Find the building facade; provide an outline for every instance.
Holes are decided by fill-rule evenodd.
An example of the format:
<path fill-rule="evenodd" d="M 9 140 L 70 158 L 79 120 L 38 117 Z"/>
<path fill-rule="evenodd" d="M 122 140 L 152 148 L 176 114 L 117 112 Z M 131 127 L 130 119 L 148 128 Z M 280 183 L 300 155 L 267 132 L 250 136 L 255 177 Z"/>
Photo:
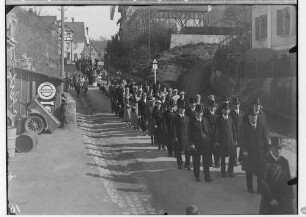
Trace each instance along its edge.
<path fill-rule="evenodd" d="M 289 5 L 273 5 L 269 6 L 265 5 L 257 5 L 253 6 L 252 15 L 252 48 L 270 48 L 277 51 L 281 53 L 288 53 L 289 49 L 296 45 L 296 35 L 297 31 L 296 26 L 296 7 Z"/>

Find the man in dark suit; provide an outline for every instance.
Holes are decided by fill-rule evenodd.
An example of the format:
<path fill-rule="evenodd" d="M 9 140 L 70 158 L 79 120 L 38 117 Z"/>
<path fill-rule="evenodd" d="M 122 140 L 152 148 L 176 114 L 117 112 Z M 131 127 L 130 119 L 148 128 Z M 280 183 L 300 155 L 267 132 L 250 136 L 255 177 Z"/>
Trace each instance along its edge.
<path fill-rule="evenodd" d="M 190 152 L 189 147 L 188 128 L 189 119 L 190 118 L 185 115 L 185 108 L 184 104 L 179 104 L 178 107 L 178 113 L 174 119 L 173 120 L 173 140 L 176 158 L 177 158 L 177 162 L 179 169 L 182 169 L 183 162 L 182 159 L 182 152 L 184 152 L 185 156 L 185 163 L 184 168 L 188 169 L 186 170 L 191 170 L 190 165 Z"/>
<path fill-rule="evenodd" d="M 261 177 L 261 182 L 262 190 L 261 192 L 262 196 L 259 215 L 278 215 L 287 214 L 287 215 L 294 214 L 298 214 L 294 211 L 293 200 L 293 190 L 292 186 L 287 184 L 287 183 L 291 178 L 290 170 L 288 160 L 281 156 L 280 157 L 280 153 L 282 145 L 279 137 L 271 137 L 270 152 L 266 155 L 266 159 L 265 166 L 263 170 L 263 174 Z"/>
<path fill-rule="evenodd" d="M 235 132 L 236 133 L 235 138 L 238 140 L 233 142 L 235 142 L 235 166 L 238 166 L 238 162 L 240 162 L 239 146 L 238 142 L 239 140 L 239 135 L 240 129 L 244 121 L 244 116 L 245 116 L 244 112 L 240 109 L 240 101 L 238 96 L 233 97 L 232 103 L 233 105 L 233 107 L 232 112 L 231 110 L 230 115 L 231 116 L 234 122 L 234 125 L 236 129 Z"/>
<path fill-rule="evenodd" d="M 263 125 L 267 135 L 269 135 L 269 129 L 266 115 L 264 111 L 263 110 L 263 106 L 260 100 L 260 98 L 255 98 L 253 101 L 252 105 L 258 113 L 258 122 L 262 124 Z"/>
<path fill-rule="evenodd" d="M 189 98 L 189 106 L 186 110 L 185 112 L 186 116 L 188 116 L 190 118 L 195 117 L 195 111 L 196 103 L 194 99 L 195 98 Z"/>
<path fill-rule="evenodd" d="M 218 117 L 217 113 L 216 115 L 217 106 L 214 95 L 209 95 L 208 97 L 207 104 L 207 108 L 204 114 L 204 116 L 208 121 L 210 125 L 211 130 L 211 134 L 210 137 L 213 138 L 213 136 L 215 128 L 215 124 Z M 214 157 L 214 164 L 215 168 L 219 168 L 220 166 L 220 152 L 219 147 L 214 146 L 214 143 L 212 139 L 211 141 L 210 147 L 209 160 L 210 166 L 212 166 L 212 154 Z"/>
<path fill-rule="evenodd" d="M 268 137 L 264 134 L 266 133 L 264 129 L 263 125 L 258 122 L 258 113 L 252 106 L 248 113 L 247 118 L 241 128 L 240 136 L 239 140 L 239 144 L 241 148 L 242 157 L 242 169 L 246 171 L 246 178 L 247 188 L 249 193 L 254 193 L 253 186 L 253 175 L 257 176 L 257 191 L 259 194 L 260 186 L 259 182 L 262 171 L 264 165 L 265 159 L 265 155 L 268 150 Z"/>
<path fill-rule="evenodd" d="M 207 182 L 211 182 L 212 180 L 209 170 L 209 162 L 208 158 L 210 141 L 211 130 L 209 124 L 209 123 L 206 118 L 203 117 L 203 112 L 202 105 L 200 104 L 196 106 L 195 113 L 195 117 L 190 120 L 188 127 L 188 136 L 189 138 L 191 151 L 193 154 L 194 173 L 195 179 L 198 183 L 200 180 L 200 168 L 201 156 L 203 159 L 203 164 L 205 180 Z"/>
<path fill-rule="evenodd" d="M 141 128 L 143 132 L 144 137 L 145 136 L 147 132 L 146 121 L 147 123 L 145 111 L 146 109 L 147 97 L 147 93 L 145 92 L 142 93 L 142 97 L 141 99 L 138 103 L 138 115 L 140 116 Z"/>
<path fill-rule="evenodd" d="M 230 112 L 229 101 L 227 100 L 223 102 L 222 107 L 222 114 L 218 118 L 216 121 L 214 137 L 215 141 L 215 146 L 219 146 L 220 148 L 221 164 L 221 171 L 222 177 L 227 177 L 227 175 L 225 171 L 226 169 L 225 161 L 226 157 L 229 157 L 228 169 L 227 172 L 229 177 L 234 177 L 233 166 L 234 168 L 235 145 L 234 141 L 238 141 L 235 137 L 236 134 L 233 120 L 229 114 Z"/>
<path fill-rule="evenodd" d="M 164 116 L 165 125 L 166 127 L 165 132 L 168 154 L 169 157 L 172 157 L 173 155 L 173 121 L 176 115 L 176 111 L 175 113 L 174 108 L 175 105 L 173 101 L 172 100 L 169 102 L 168 109 L 165 111 Z"/>

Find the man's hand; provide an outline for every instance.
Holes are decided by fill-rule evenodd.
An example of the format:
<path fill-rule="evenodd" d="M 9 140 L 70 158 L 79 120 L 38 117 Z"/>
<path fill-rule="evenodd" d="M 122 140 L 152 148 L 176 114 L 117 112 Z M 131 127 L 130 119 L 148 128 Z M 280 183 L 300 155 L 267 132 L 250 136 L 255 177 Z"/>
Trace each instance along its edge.
<path fill-rule="evenodd" d="M 195 149 L 195 146 L 193 144 L 189 147 L 192 149 Z"/>
<path fill-rule="evenodd" d="M 238 146 L 238 142 L 236 140 L 235 145 L 237 148 Z"/>
<path fill-rule="evenodd" d="M 270 201 L 270 205 L 273 207 L 277 207 L 279 203 L 278 202 L 278 201 L 274 199 Z"/>
<path fill-rule="evenodd" d="M 159 127 L 156 125 L 154 125 L 154 128 L 157 129 Z"/>
<path fill-rule="evenodd" d="M 246 157 L 248 157 L 248 153 L 247 152 L 243 152 L 243 156 Z"/>

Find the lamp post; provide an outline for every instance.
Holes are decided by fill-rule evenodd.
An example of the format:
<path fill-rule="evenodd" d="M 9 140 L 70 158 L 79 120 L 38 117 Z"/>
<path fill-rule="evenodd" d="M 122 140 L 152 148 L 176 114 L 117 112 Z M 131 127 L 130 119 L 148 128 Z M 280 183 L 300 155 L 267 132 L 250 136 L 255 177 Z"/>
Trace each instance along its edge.
<path fill-rule="evenodd" d="M 153 67 L 154 75 L 154 84 L 156 84 L 156 71 L 158 68 L 158 64 L 155 58 L 153 61 L 152 69 Z"/>

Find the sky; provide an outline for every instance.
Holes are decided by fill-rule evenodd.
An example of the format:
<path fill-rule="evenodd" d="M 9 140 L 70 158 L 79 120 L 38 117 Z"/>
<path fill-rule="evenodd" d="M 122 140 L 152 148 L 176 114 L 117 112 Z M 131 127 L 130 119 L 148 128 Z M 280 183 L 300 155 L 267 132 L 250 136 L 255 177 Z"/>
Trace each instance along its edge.
<path fill-rule="evenodd" d="M 120 13 L 118 13 L 116 7 L 115 13 L 114 20 L 110 20 L 110 6 L 65 6 L 65 18 L 66 18 L 65 22 L 71 22 L 71 18 L 74 17 L 75 22 L 85 22 L 85 28 L 89 26 L 89 37 L 96 40 L 101 36 L 107 39 L 111 39 L 111 36 L 116 34 L 120 27 L 116 25 L 117 22 L 120 17 Z M 60 15 L 59 6 L 43 6 L 35 8 L 41 8 L 41 15 L 44 16 L 51 15 L 57 16 L 58 20 L 60 20 Z"/>

